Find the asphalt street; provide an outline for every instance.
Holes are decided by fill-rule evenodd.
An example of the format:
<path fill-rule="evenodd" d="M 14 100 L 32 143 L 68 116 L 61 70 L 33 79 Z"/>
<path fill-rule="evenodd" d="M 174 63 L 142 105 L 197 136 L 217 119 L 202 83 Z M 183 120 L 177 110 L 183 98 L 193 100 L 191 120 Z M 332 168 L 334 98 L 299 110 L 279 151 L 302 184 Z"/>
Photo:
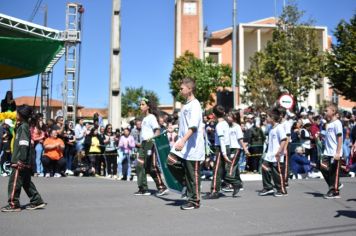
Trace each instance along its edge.
<path fill-rule="evenodd" d="M 137 189 L 136 182 L 124 181 L 90 177 L 69 177 L 65 178 L 32 178 L 43 198 L 48 204 L 46 209 L 32 211 L 26 210 L 16 213 L 0 213 L 0 236 L 43 235 L 51 236 L 64 235 L 180 235 L 327 235 L 355 235 L 356 229 L 356 178 L 341 178 L 344 187 L 341 191 L 341 199 L 324 199 L 323 195 L 328 189 L 323 179 L 291 180 L 288 197 L 258 196 L 257 191 L 263 187 L 261 181 L 246 181 L 244 191 L 240 192 L 237 198 L 232 198 L 230 193 L 216 200 L 202 200 L 201 208 L 196 210 L 182 211 L 179 207 L 184 201 L 180 199 L 180 195 L 173 193 L 162 197 L 150 196 L 134 196 L 133 194 Z M 0 205 L 7 205 L 7 184 L 8 178 L 0 177 Z M 211 183 L 203 180 L 202 191 L 207 192 Z M 21 197 L 21 204 L 26 205 L 29 200 L 23 191 Z M 150 181 L 149 186 L 155 192 L 154 184 Z"/>

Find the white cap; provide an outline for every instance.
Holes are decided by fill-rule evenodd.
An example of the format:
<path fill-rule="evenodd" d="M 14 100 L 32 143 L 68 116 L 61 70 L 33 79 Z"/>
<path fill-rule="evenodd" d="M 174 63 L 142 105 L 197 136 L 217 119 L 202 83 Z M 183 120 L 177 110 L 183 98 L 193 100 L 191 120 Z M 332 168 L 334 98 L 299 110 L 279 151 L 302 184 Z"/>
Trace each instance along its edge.
<path fill-rule="evenodd" d="M 303 126 L 308 125 L 306 124 L 310 124 L 310 123 L 309 119 L 303 119 L 302 123 L 303 121 Z"/>
<path fill-rule="evenodd" d="M 5 118 L 4 123 L 11 127 L 14 127 L 13 121 L 10 119 L 6 119 Z"/>

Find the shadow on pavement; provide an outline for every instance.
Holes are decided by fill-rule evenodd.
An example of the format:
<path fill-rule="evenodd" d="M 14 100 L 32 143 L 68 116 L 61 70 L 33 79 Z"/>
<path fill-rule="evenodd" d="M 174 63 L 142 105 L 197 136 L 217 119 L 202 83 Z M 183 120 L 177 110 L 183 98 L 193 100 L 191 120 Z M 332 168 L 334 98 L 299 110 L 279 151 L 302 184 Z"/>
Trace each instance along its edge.
<path fill-rule="evenodd" d="M 323 198 L 324 196 L 324 194 L 317 192 L 305 192 L 306 194 L 313 195 L 315 197 L 319 197 Z"/>
<path fill-rule="evenodd" d="M 172 206 L 180 206 L 184 204 L 185 202 L 186 204 L 186 200 L 182 199 L 171 199 L 160 196 L 155 196 L 158 198 L 167 202 L 170 202 L 165 205 Z"/>
<path fill-rule="evenodd" d="M 333 216 L 336 218 L 340 217 L 341 216 L 352 218 L 355 218 L 356 220 L 356 211 L 340 210 L 338 212 L 337 210 L 337 215 Z"/>

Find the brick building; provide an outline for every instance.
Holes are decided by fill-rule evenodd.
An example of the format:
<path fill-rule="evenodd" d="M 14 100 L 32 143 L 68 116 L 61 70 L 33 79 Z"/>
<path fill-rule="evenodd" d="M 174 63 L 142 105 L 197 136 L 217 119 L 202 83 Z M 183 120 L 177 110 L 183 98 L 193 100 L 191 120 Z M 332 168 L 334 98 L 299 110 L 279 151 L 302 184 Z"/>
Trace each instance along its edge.
<path fill-rule="evenodd" d="M 175 53 L 175 57 L 179 57 L 187 50 L 193 52 L 195 56 L 202 59 L 209 56 L 213 57 L 216 62 L 226 64 L 232 65 L 232 27 L 227 28 L 212 32 L 210 36 L 204 42 L 203 35 L 203 11 L 202 0 L 176 0 L 176 12 Z M 250 65 L 249 59 L 254 53 L 263 49 L 272 38 L 273 31 L 276 27 L 276 18 L 271 17 L 247 23 L 241 23 L 237 25 L 237 48 L 236 50 L 237 60 L 236 64 L 237 72 L 240 76 L 238 84 L 243 85 L 242 74 L 249 69 Z M 346 100 L 341 96 L 337 96 L 330 87 L 327 78 L 322 78 L 322 88 L 310 91 L 309 97 L 301 104 L 306 107 L 310 105 L 316 108 L 325 101 L 331 101 L 338 104 L 340 108 L 350 110 L 356 103 Z M 320 49 L 324 51 L 330 49 L 331 43 L 331 38 L 328 34 L 328 29 L 324 26 L 313 26 L 316 31 Z M 243 104 L 239 95 L 244 93 L 242 86 L 236 88 L 237 99 L 236 104 L 240 107 L 244 107 L 249 104 Z"/>

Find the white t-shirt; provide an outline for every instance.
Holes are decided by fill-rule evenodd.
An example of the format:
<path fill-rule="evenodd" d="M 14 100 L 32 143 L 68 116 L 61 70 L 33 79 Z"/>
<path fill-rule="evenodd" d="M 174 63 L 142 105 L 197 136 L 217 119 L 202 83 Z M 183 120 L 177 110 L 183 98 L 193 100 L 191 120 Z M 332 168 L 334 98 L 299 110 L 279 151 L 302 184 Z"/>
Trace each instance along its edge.
<path fill-rule="evenodd" d="M 215 146 L 220 146 L 222 154 L 224 155 L 228 155 L 227 154 L 226 146 L 230 145 L 230 131 L 228 123 L 224 120 L 217 123 L 219 124 L 216 125 L 215 134 Z"/>
<path fill-rule="evenodd" d="M 280 124 L 278 124 L 274 127 L 273 127 L 269 133 L 268 140 L 268 149 L 265 157 L 264 160 L 271 162 L 277 162 L 275 156 L 279 150 L 281 141 L 286 139 L 286 135 L 284 129 L 284 127 Z M 283 150 L 280 156 L 280 162 L 284 162 L 284 159 Z"/>
<path fill-rule="evenodd" d="M 243 139 L 243 133 L 240 125 L 236 123 L 232 123 L 234 124 L 230 127 L 230 148 L 242 149 L 242 148 L 239 142 L 240 139 Z"/>
<path fill-rule="evenodd" d="M 332 122 L 326 124 L 326 130 L 325 145 L 325 149 L 323 154 L 329 156 L 333 156 L 336 154 L 337 148 L 337 135 L 343 135 L 343 129 L 342 124 L 340 120 L 336 120 Z M 341 147 L 340 152 L 341 157 L 343 155 L 343 151 Z"/>
<path fill-rule="evenodd" d="M 310 134 L 308 130 L 303 128 L 302 130 L 301 128 L 301 137 L 303 133 L 304 135 L 304 139 L 302 136 L 301 139 L 302 147 L 305 149 L 311 149 L 311 145 Z"/>
<path fill-rule="evenodd" d="M 183 138 L 186 133 L 188 132 L 189 128 L 193 128 L 197 129 L 187 141 L 185 145 L 181 151 L 176 151 L 174 146 L 172 147 L 171 152 L 180 157 L 187 160 L 194 161 L 200 161 L 204 160 L 205 156 L 204 130 L 204 126 L 202 118 L 202 110 L 199 102 L 196 98 L 183 106 L 182 110 L 181 110 L 179 118 L 179 122 L 178 141 Z"/>
<path fill-rule="evenodd" d="M 144 141 L 149 139 L 153 137 L 154 135 L 154 131 L 155 129 L 159 129 L 159 125 L 156 118 L 153 114 L 148 114 L 142 121 L 142 126 L 140 136 L 141 134 L 141 140 Z"/>
<path fill-rule="evenodd" d="M 217 146 L 221 146 L 220 139 L 222 136 L 224 139 L 224 144 L 225 146 L 230 145 L 230 129 L 228 123 L 224 120 L 225 121 L 218 122 L 216 126 L 215 133 L 215 145 Z"/>
<path fill-rule="evenodd" d="M 282 125 L 285 131 L 286 136 L 290 136 L 291 134 L 291 126 L 289 121 L 287 120 L 286 120 L 280 125 Z"/>

